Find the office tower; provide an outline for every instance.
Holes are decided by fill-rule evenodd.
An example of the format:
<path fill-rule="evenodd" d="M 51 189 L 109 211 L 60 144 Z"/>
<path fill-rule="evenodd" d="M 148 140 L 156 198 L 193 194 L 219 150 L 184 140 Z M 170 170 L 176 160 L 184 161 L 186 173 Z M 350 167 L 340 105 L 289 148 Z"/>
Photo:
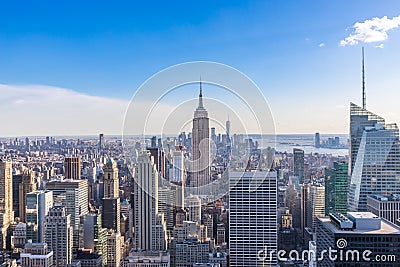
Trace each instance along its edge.
<path fill-rule="evenodd" d="M 153 157 L 153 160 L 159 175 L 166 179 L 167 177 L 167 161 L 165 156 L 165 152 L 162 149 L 162 148 L 161 144 L 157 146 L 156 140 L 156 136 L 153 136 L 151 140 L 151 146 L 146 148 L 150 153 L 151 157 Z"/>
<path fill-rule="evenodd" d="M 157 226 L 156 228 L 158 222 L 165 226 L 165 221 L 157 221 L 158 207 L 158 172 L 154 163 L 153 157 L 151 157 L 147 152 L 143 152 L 137 159 L 136 172 L 134 186 L 134 214 L 135 238 L 135 246 L 137 249 L 148 250 L 162 250 L 166 248 L 158 248 L 159 240 L 156 240 L 157 230 L 161 230 Z M 166 240 L 165 234 L 164 232 L 162 239 Z"/>
<path fill-rule="evenodd" d="M 131 251 L 128 256 L 123 260 L 122 266 L 127 267 L 149 267 L 147 266 L 156 267 L 170 267 L 170 256 L 169 252 L 165 251 Z"/>
<path fill-rule="evenodd" d="M 400 181 L 398 178 L 400 174 L 400 158 L 399 131 L 396 124 L 386 124 L 384 119 L 352 103 L 350 105 L 350 158 L 349 156 L 350 173 L 348 197 L 348 209 L 351 211 L 366 211 L 368 195 L 400 193 Z"/>
<path fill-rule="evenodd" d="M 191 239 L 186 239 L 184 242 L 176 244 L 174 251 L 175 255 L 173 261 L 175 262 L 171 266 L 179 267 L 192 266 L 196 266 L 195 263 L 208 263 L 209 259 L 209 244 L 200 242 L 196 237 Z"/>
<path fill-rule="evenodd" d="M 323 185 L 319 184 L 315 184 L 310 186 L 310 192 L 308 200 L 307 217 L 307 226 L 311 229 L 314 234 L 315 232 L 316 218 L 325 216 L 325 188 Z"/>
<path fill-rule="evenodd" d="M 6 249 L 6 242 L 7 230 L 11 222 L 15 221 L 14 220 L 12 197 L 12 162 L 5 159 L 0 159 L 0 227 L 1 231 L 0 236 L 0 248 Z"/>
<path fill-rule="evenodd" d="M 323 250 L 327 251 L 322 259 L 318 260 L 318 266 L 397 266 L 398 260 L 400 256 L 400 227 L 385 220 L 369 212 L 349 212 L 347 216 L 339 214 L 332 214 L 328 217 L 321 217 L 317 219 L 316 240 L 317 255 L 320 256 Z M 369 261 L 363 260 L 363 251 L 369 250 L 373 253 L 364 255 L 371 260 Z M 384 256 L 387 261 L 377 262 L 375 261 L 377 255 Z M 337 255 L 336 259 L 329 257 L 329 250 L 336 250 L 336 253 L 332 253 L 333 256 Z"/>
<path fill-rule="evenodd" d="M 55 267 L 61 267 L 66 266 L 72 262 L 72 254 L 73 230 L 71 224 L 71 215 L 67 213 L 65 207 L 61 206 L 55 206 L 50 209 L 48 214 L 45 218 L 45 222 L 44 226 L 45 230 L 44 241 L 53 252 L 53 262 Z"/>
<path fill-rule="evenodd" d="M 281 215 L 281 225 L 278 232 L 278 249 L 280 250 L 282 249 L 288 252 L 292 250 L 292 249 L 296 249 L 296 240 L 297 234 L 293 227 L 292 221 L 293 222 L 292 214 L 290 214 L 289 210 L 286 210 L 284 214 Z"/>
<path fill-rule="evenodd" d="M 300 184 L 304 183 L 305 173 L 305 172 L 304 151 L 300 149 L 294 148 L 293 151 L 293 156 L 294 162 L 293 160 L 294 170 L 294 176 L 298 178 Z"/>
<path fill-rule="evenodd" d="M 380 217 L 389 221 L 394 224 L 396 224 L 396 222 L 400 217 L 400 195 L 393 194 L 395 195 L 373 195 L 367 197 L 367 210 Z"/>
<path fill-rule="evenodd" d="M 133 227 L 133 211 L 131 203 L 126 199 L 121 203 L 121 214 L 125 219 L 125 231 L 122 230 L 122 227 L 123 223 L 121 223 L 121 234 L 127 239 L 128 237 L 132 239 L 133 237 L 134 228 Z"/>
<path fill-rule="evenodd" d="M 174 191 L 171 188 L 167 187 L 163 187 L 158 189 L 158 209 L 159 213 L 163 213 L 165 218 L 166 224 L 167 229 L 171 230 L 173 228 L 174 224 L 174 209 L 176 201 L 175 199 L 176 195 Z"/>
<path fill-rule="evenodd" d="M 226 229 L 224 224 L 222 223 L 221 223 L 217 225 L 217 234 L 216 243 L 217 245 L 221 245 L 226 242 L 225 231 Z"/>
<path fill-rule="evenodd" d="M 185 206 L 188 211 L 187 216 L 187 220 L 190 221 L 196 222 L 200 224 L 201 222 L 201 201 L 200 197 L 191 195 L 185 198 Z"/>
<path fill-rule="evenodd" d="M 32 240 L 33 243 L 43 242 L 43 238 L 44 232 L 43 226 L 45 221 L 45 216 L 47 216 L 50 209 L 53 205 L 53 196 L 52 191 L 34 191 L 26 195 L 26 240 Z"/>
<path fill-rule="evenodd" d="M 67 214 L 71 214 L 71 225 L 73 228 L 73 247 L 75 252 L 79 247 L 79 235 L 80 217 L 88 213 L 88 180 L 68 180 L 56 181 L 51 181 L 46 184 L 46 189 L 53 192 L 53 199 L 55 199 L 62 195 L 65 195 L 65 205 Z"/>
<path fill-rule="evenodd" d="M 22 180 L 20 185 L 19 183 L 19 194 L 18 192 L 19 200 L 19 215 L 21 222 L 25 222 L 26 219 L 25 214 L 26 200 L 26 196 L 27 194 L 36 190 L 36 185 L 33 172 L 28 170 L 25 170 L 22 175 Z"/>
<path fill-rule="evenodd" d="M 272 258 L 258 259 L 258 252 L 266 247 L 270 250 L 277 250 L 277 173 L 274 171 L 254 171 L 252 172 L 229 172 L 230 192 L 229 205 L 230 209 L 229 214 L 229 237 L 230 259 L 230 266 L 234 267 L 253 266 L 276 266 L 276 255 L 274 254 Z"/>
<path fill-rule="evenodd" d="M 49 267 L 53 266 L 53 253 L 46 243 L 36 243 L 28 242 L 20 255 L 21 261 L 21 267 L 30 267 L 34 266 Z"/>
<path fill-rule="evenodd" d="M 107 262 L 106 266 L 109 267 L 120 267 L 121 259 L 122 261 L 121 249 L 123 241 L 123 238 L 122 238 L 120 233 L 116 233 L 112 231 L 107 235 L 107 247 L 106 245 L 107 251 Z"/>
<path fill-rule="evenodd" d="M 121 228 L 120 213 L 119 183 L 118 173 L 118 169 L 116 164 L 113 159 L 109 158 L 106 164 L 103 169 L 104 174 L 103 179 L 104 195 L 102 209 L 102 227 L 108 229 L 113 229 L 116 233 L 120 233 Z"/>
<path fill-rule="evenodd" d="M 179 227 L 183 225 L 183 222 L 187 220 L 187 211 L 184 209 L 181 208 L 177 210 L 175 214 L 175 226 Z"/>
<path fill-rule="evenodd" d="M 12 190 L 13 202 L 12 200 L 13 205 L 14 217 L 17 218 L 17 217 L 20 218 L 20 203 L 22 199 L 20 199 L 19 187 L 22 182 L 23 173 L 18 173 L 20 174 L 14 174 L 12 178 Z"/>
<path fill-rule="evenodd" d="M 116 233 L 120 233 L 120 198 L 103 198 L 102 215 L 102 227 L 108 229 L 113 229 Z"/>
<path fill-rule="evenodd" d="M 21 222 L 16 225 L 16 226 L 11 237 L 11 246 L 13 250 L 14 253 L 17 253 L 21 251 L 24 247 L 27 242 L 26 241 L 26 224 Z"/>
<path fill-rule="evenodd" d="M 333 162 L 333 169 L 327 168 L 325 170 L 325 212 L 327 216 L 330 213 L 339 213 L 346 214 L 347 210 L 347 203 L 348 181 L 348 163 L 344 162 Z"/>
<path fill-rule="evenodd" d="M 216 138 L 217 140 L 216 133 L 216 128 L 214 127 L 212 127 L 210 128 L 211 132 L 211 139 L 214 143 L 218 143 L 217 142 Z"/>
<path fill-rule="evenodd" d="M 104 134 L 102 133 L 100 133 L 99 136 L 99 150 L 102 150 L 104 148 L 105 144 Z"/>
<path fill-rule="evenodd" d="M 207 229 L 207 236 L 209 239 L 213 239 L 214 237 L 213 231 L 214 225 L 214 221 L 213 214 L 209 212 L 205 211 L 207 212 L 202 213 L 202 223 Z"/>
<path fill-rule="evenodd" d="M 170 181 L 177 182 L 181 182 L 182 184 L 186 181 L 184 181 L 185 172 L 184 155 L 182 150 L 180 149 L 178 150 L 173 152 L 173 177 L 170 177 Z"/>
<path fill-rule="evenodd" d="M 315 133 L 315 148 L 320 148 L 321 144 L 320 135 L 320 133 Z"/>
<path fill-rule="evenodd" d="M 228 120 L 226 122 L 226 134 L 229 140 L 230 134 L 231 123 L 228 116 Z"/>
<path fill-rule="evenodd" d="M 292 184 L 288 186 L 284 192 L 284 206 L 288 208 L 293 216 L 293 227 L 296 228 L 300 229 L 301 227 L 301 211 L 302 213 L 301 204 L 301 196 L 300 198 L 301 191 L 301 187 L 299 184 L 299 190 L 296 189 L 297 186 Z"/>
<path fill-rule="evenodd" d="M 119 196 L 119 185 L 118 170 L 116 162 L 113 159 L 109 158 L 106 164 L 103 168 L 103 172 L 104 174 L 103 178 L 104 194 L 104 198 L 118 198 Z"/>
<path fill-rule="evenodd" d="M 307 232 L 306 228 L 307 228 L 308 217 L 309 211 L 308 212 L 309 207 L 308 202 L 309 204 L 310 188 L 310 184 L 305 183 L 307 184 L 301 184 L 301 204 L 300 202 L 301 210 L 301 224 L 300 222 L 301 228 L 301 236 L 303 240 L 303 243 L 306 239 L 307 237 Z"/>
<path fill-rule="evenodd" d="M 96 213 L 89 213 L 84 215 L 82 228 L 83 234 L 83 244 L 79 247 L 83 247 L 85 249 L 89 249 L 94 252 L 104 256 L 102 260 L 106 260 L 106 249 L 107 233 L 107 229 L 102 227 L 102 222 L 101 215 Z"/>
<path fill-rule="evenodd" d="M 200 86 L 199 103 L 197 108 L 194 113 L 192 132 L 192 157 L 193 163 L 191 171 L 191 187 L 200 187 L 204 186 L 208 184 L 210 180 L 210 153 L 209 130 L 209 124 L 208 111 L 203 107 L 202 85 L 200 81 Z M 200 189 L 196 189 L 197 193 L 202 193 Z"/>
<path fill-rule="evenodd" d="M 81 179 L 81 161 L 80 157 L 65 157 L 64 162 L 64 167 L 65 175 L 64 175 L 66 179 L 74 179 L 78 180 Z"/>

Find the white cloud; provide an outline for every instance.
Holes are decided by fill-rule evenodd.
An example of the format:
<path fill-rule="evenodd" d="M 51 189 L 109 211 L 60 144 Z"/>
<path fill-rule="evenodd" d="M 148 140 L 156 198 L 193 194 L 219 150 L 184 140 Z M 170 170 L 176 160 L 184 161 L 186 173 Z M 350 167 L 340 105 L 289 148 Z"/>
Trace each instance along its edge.
<path fill-rule="evenodd" d="M 366 43 L 380 42 L 384 41 L 388 39 L 388 31 L 399 27 L 400 23 L 400 16 L 394 17 L 391 19 L 387 18 L 387 16 L 380 18 L 376 17 L 370 20 L 366 20 L 362 22 L 356 22 L 353 26 L 354 32 L 344 39 L 339 42 L 341 46 L 351 45 L 355 45 L 359 43 L 359 42 Z"/>
<path fill-rule="evenodd" d="M 2 115 L 2 125 L 0 128 L 0 136 L 35 135 L 72 135 L 96 134 L 103 132 L 110 134 L 120 134 L 122 131 L 122 126 L 123 118 L 128 102 L 123 100 L 89 95 L 84 94 L 71 90 L 55 87 L 39 85 L 10 85 L 0 84 L 0 112 Z"/>
<path fill-rule="evenodd" d="M 378 44 L 380 45 L 376 45 L 375 48 L 382 48 L 380 49 L 384 48 L 384 44 Z"/>
<path fill-rule="evenodd" d="M 319 47 L 325 47 L 327 45 L 325 43 L 321 43 L 320 42 Z"/>

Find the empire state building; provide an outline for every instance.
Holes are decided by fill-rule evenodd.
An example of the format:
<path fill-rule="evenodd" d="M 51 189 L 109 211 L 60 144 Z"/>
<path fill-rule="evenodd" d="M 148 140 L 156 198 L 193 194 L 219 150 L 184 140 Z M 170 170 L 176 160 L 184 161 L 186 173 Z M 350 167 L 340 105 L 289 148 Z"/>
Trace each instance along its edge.
<path fill-rule="evenodd" d="M 192 133 L 192 156 L 193 164 L 192 175 L 190 185 L 193 187 L 201 187 L 208 184 L 210 180 L 210 154 L 209 131 L 209 121 L 208 114 L 207 110 L 203 107 L 202 89 L 202 85 L 200 80 L 200 85 L 199 104 L 197 108 L 194 113 Z"/>

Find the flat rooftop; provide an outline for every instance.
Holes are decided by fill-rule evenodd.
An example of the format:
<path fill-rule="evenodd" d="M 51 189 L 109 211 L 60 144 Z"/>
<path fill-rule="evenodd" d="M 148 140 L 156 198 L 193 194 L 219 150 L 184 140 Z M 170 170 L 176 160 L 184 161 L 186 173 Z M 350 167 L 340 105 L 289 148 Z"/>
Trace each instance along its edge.
<path fill-rule="evenodd" d="M 365 234 L 378 235 L 382 235 L 391 234 L 400 235 L 400 227 L 382 218 L 381 221 L 381 225 L 380 229 L 376 230 L 359 230 L 355 229 L 351 230 L 342 230 L 336 227 L 331 221 L 329 217 L 318 217 L 318 218 L 327 229 L 336 234 Z M 356 212 L 354 213 L 358 213 L 360 212 Z"/>
<path fill-rule="evenodd" d="M 388 201 L 396 202 L 400 202 L 400 194 L 394 194 L 390 195 L 371 195 L 366 197 L 382 202 L 390 202 Z"/>
<path fill-rule="evenodd" d="M 378 216 L 370 212 L 348 212 L 346 213 L 350 215 L 354 218 L 359 219 L 366 219 L 379 218 Z"/>

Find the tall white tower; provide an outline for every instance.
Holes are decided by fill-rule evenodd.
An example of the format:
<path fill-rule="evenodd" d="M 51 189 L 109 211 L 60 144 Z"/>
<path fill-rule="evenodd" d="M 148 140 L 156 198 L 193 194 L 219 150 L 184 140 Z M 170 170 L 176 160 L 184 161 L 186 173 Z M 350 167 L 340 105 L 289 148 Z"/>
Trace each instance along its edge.
<path fill-rule="evenodd" d="M 134 217 L 135 235 L 135 245 L 137 249 L 148 250 L 166 250 L 166 226 L 163 214 L 159 217 L 158 210 L 158 173 L 153 158 L 151 158 L 147 152 L 143 152 L 137 159 L 137 163 L 134 187 L 135 211 L 134 210 L 135 219 Z"/>

